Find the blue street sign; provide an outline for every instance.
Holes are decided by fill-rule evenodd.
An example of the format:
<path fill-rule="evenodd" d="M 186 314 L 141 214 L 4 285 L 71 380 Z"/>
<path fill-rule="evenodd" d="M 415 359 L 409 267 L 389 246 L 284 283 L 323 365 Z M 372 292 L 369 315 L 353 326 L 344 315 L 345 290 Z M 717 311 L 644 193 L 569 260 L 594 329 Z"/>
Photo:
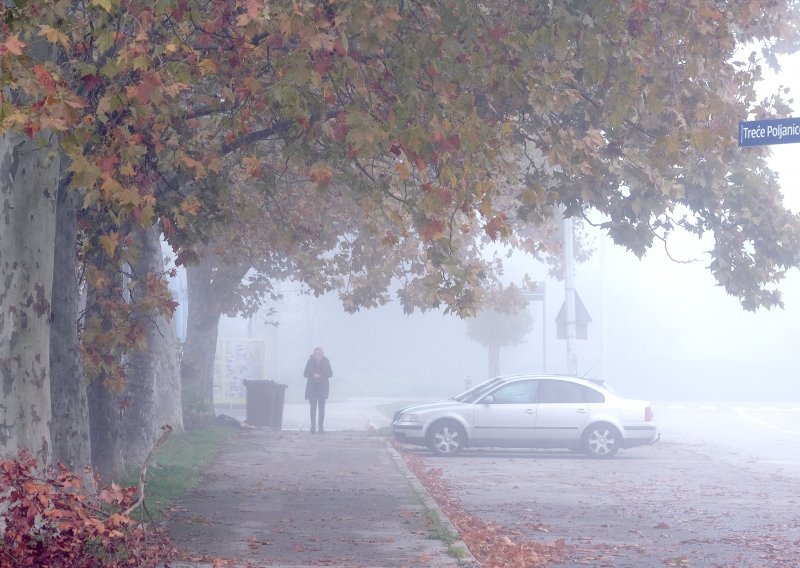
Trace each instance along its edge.
<path fill-rule="evenodd" d="M 776 119 L 749 121 L 739 122 L 739 146 L 773 145 L 778 144 L 796 143 L 800 142 L 800 118 L 787 118 L 783 119 Z"/>

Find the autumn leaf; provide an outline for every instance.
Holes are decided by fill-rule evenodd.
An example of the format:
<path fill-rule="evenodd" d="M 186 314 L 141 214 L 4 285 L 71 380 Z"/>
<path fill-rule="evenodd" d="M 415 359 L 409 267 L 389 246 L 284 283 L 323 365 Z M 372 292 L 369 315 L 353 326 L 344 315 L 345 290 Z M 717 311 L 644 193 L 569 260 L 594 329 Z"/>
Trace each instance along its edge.
<path fill-rule="evenodd" d="M 61 116 L 46 115 L 41 116 L 39 126 L 43 129 L 50 129 L 63 132 L 69 128 L 66 122 Z"/>
<path fill-rule="evenodd" d="M 491 219 L 486 225 L 485 229 L 487 234 L 493 241 L 497 239 L 500 233 L 503 229 L 506 221 L 505 215 L 501 213 Z"/>
<path fill-rule="evenodd" d="M 206 175 L 206 169 L 204 165 L 200 162 L 188 156 L 184 155 L 179 159 L 182 164 L 188 168 L 194 171 L 195 179 L 200 179 Z"/>
<path fill-rule="evenodd" d="M 201 72 L 201 76 L 204 76 L 210 73 L 213 73 L 217 71 L 217 65 L 213 60 L 209 59 L 203 59 L 198 66 Z"/>
<path fill-rule="evenodd" d="M 121 189 L 115 192 L 114 197 L 116 201 L 122 205 L 127 205 L 138 206 L 143 202 L 138 190 L 129 187 Z"/>
<path fill-rule="evenodd" d="M 259 157 L 253 155 L 249 155 L 242 158 L 242 164 L 248 175 L 252 177 L 256 177 L 260 176 L 261 172 L 261 161 Z"/>
<path fill-rule="evenodd" d="M 115 232 L 105 235 L 101 235 L 98 240 L 100 245 L 108 257 L 113 258 L 115 254 L 117 248 L 119 244 L 119 234 Z"/>
<path fill-rule="evenodd" d="M 159 75 L 154 72 L 150 72 L 143 75 L 139 83 L 128 88 L 128 96 L 132 99 L 137 100 L 142 103 L 147 103 L 152 101 L 158 104 L 161 99 L 161 81 Z"/>
<path fill-rule="evenodd" d="M 70 50 L 70 45 L 69 38 L 63 32 L 43 23 L 40 27 L 39 35 L 45 36 L 48 42 L 55 44 L 56 43 L 60 44 L 65 50 Z"/>
<path fill-rule="evenodd" d="M 200 202 L 193 198 L 190 198 L 181 203 L 181 210 L 193 216 L 197 216 L 201 210 L 201 206 Z"/>
<path fill-rule="evenodd" d="M 49 70 L 41 65 L 35 65 L 32 70 L 40 86 L 44 87 L 45 91 L 49 94 L 54 94 L 56 90 L 56 82 Z"/>
<path fill-rule="evenodd" d="M 19 40 L 19 34 L 17 33 L 8 38 L 4 43 L 0 44 L 0 56 L 5 56 L 10 54 L 18 56 L 22 55 L 23 50 L 26 46 L 26 44 Z"/>
<path fill-rule="evenodd" d="M 438 219 L 434 219 L 427 224 L 422 231 L 421 235 L 424 241 L 433 241 L 441 239 L 444 235 L 444 223 Z"/>
<path fill-rule="evenodd" d="M 115 12 L 117 8 L 117 0 L 91 0 L 90 5 L 93 6 L 98 6 L 102 8 L 110 14 Z"/>
<path fill-rule="evenodd" d="M 326 164 L 319 162 L 309 168 L 309 176 L 311 180 L 320 185 L 324 186 L 330 184 L 333 178 L 333 173 Z"/>

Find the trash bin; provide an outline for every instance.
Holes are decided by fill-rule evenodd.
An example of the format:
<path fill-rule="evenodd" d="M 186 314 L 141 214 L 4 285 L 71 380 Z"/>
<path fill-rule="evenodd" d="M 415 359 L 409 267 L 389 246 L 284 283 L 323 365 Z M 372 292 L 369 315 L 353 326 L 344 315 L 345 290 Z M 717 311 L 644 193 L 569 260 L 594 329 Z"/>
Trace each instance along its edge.
<path fill-rule="evenodd" d="M 282 429 L 282 423 L 285 395 L 285 390 L 289 386 L 285 384 L 273 383 L 272 411 L 271 416 L 271 426 L 273 429 L 280 430 Z"/>
<path fill-rule="evenodd" d="M 274 395 L 275 395 L 274 382 L 266 380 L 243 380 L 246 391 L 246 416 L 245 421 L 252 426 L 272 426 L 273 421 Z"/>

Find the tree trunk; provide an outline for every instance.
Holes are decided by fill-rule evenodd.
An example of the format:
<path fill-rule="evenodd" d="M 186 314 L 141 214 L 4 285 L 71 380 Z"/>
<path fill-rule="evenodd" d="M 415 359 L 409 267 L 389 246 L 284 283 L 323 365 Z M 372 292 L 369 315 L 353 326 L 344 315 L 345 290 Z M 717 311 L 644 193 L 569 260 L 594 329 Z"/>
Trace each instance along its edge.
<path fill-rule="evenodd" d="M 500 348 L 499 344 L 494 343 L 489 345 L 488 350 L 488 366 L 489 378 L 495 377 L 499 375 L 500 359 Z"/>
<path fill-rule="evenodd" d="M 197 265 L 187 267 L 188 306 L 187 323 L 187 333 L 181 364 L 181 381 L 183 393 L 183 414 L 186 427 L 191 429 L 199 427 L 211 421 L 215 415 L 213 403 L 213 373 L 219 322 L 222 313 L 218 303 L 213 300 L 215 296 L 212 282 L 213 264 L 205 258 Z"/>
<path fill-rule="evenodd" d="M 43 464 L 50 461 L 52 449 L 50 432 L 51 418 L 50 368 L 50 317 L 52 296 L 56 203 L 60 164 L 59 153 L 25 136 L 9 132 L 0 136 L 0 385 L 3 393 L 0 402 L 0 455 L 14 455 L 19 449 L 28 448 Z M 47 133 L 41 133 L 42 138 L 47 139 Z"/>
<path fill-rule="evenodd" d="M 182 410 L 180 364 L 179 344 L 175 328 L 172 322 L 160 315 L 150 335 L 150 351 L 153 355 L 154 359 L 159 362 L 155 370 L 155 382 L 156 394 L 154 415 L 156 424 L 159 428 L 165 424 L 169 424 L 175 433 L 184 431 Z"/>
<path fill-rule="evenodd" d="M 160 427 L 167 423 L 179 430 L 183 428 L 180 407 L 180 379 L 178 365 L 177 337 L 173 327 L 166 318 L 155 313 L 141 315 L 148 334 L 147 345 L 145 349 L 130 356 L 127 368 L 127 379 L 125 391 L 126 407 L 124 412 L 123 435 L 123 452 L 126 468 L 140 468 L 160 432 Z M 158 230 L 154 228 L 136 231 L 135 241 L 140 254 L 132 269 L 142 288 L 147 275 L 160 275 L 165 271 Z"/>
<path fill-rule="evenodd" d="M 120 479 L 124 472 L 124 465 L 122 457 L 122 449 L 121 402 L 119 396 L 107 388 L 103 380 L 98 378 L 89 383 L 87 389 L 89 407 L 92 463 L 95 472 L 107 483 L 113 480 Z"/>
<path fill-rule="evenodd" d="M 119 479 L 124 473 L 124 465 L 122 449 L 122 410 L 124 402 L 120 394 L 110 389 L 102 375 L 90 381 L 87 387 L 89 407 L 90 430 L 92 462 L 95 472 L 103 478 L 105 482 Z M 97 311 L 97 291 L 89 284 L 87 295 L 85 318 L 88 320 L 99 315 L 102 319 L 102 314 Z M 103 322 L 104 328 L 108 328 L 111 323 Z"/>
<path fill-rule="evenodd" d="M 213 252 L 210 246 L 200 253 L 200 263 L 186 268 L 188 298 L 187 331 L 181 364 L 181 375 L 184 425 L 188 428 L 196 428 L 209 422 L 215 417 L 213 394 L 213 375 L 220 316 L 234 306 L 240 284 L 250 268 L 248 263 L 225 264 L 221 256 Z"/>
<path fill-rule="evenodd" d="M 50 362 L 51 378 L 53 459 L 64 464 L 73 471 L 78 472 L 91 465 L 91 452 L 88 402 L 85 378 L 79 352 L 78 319 L 80 292 L 79 294 L 76 250 L 77 234 L 77 210 L 80 200 L 79 194 L 68 189 L 62 180 L 57 199 L 55 252 L 52 318 L 50 341 L 51 358 Z"/>

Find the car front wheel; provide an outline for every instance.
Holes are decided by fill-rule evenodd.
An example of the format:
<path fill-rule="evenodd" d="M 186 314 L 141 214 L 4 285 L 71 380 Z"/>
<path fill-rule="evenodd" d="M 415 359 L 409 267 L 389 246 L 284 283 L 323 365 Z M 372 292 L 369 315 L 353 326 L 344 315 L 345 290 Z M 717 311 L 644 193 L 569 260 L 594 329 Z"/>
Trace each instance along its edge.
<path fill-rule="evenodd" d="M 433 424 L 428 431 L 427 438 L 428 447 L 436 454 L 442 456 L 450 456 L 455 455 L 461 451 L 466 443 L 466 433 L 463 427 L 458 423 L 451 421 L 442 421 Z"/>
<path fill-rule="evenodd" d="M 601 423 L 590 426 L 585 433 L 583 439 L 583 449 L 585 453 L 594 458 L 611 458 L 616 454 L 620 447 L 621 441 L 621 437 L 616 428 L 608 424 Z"/>

